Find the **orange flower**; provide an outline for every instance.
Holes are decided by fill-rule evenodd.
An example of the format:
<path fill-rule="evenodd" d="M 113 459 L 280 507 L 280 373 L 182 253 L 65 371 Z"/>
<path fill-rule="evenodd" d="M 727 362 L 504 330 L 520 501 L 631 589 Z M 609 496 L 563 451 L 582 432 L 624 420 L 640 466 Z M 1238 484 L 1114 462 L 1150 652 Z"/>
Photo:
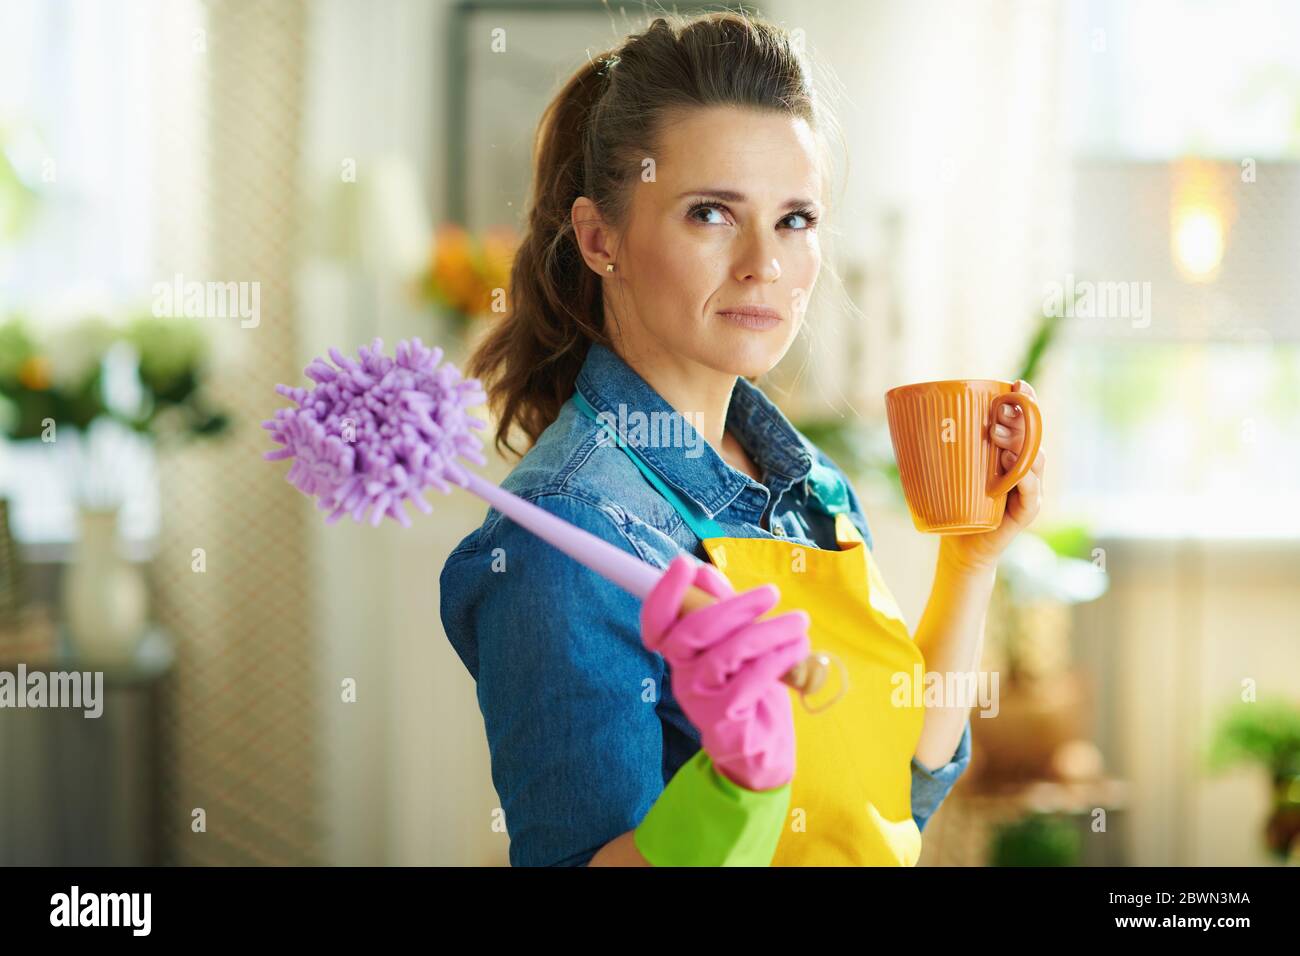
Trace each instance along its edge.
<path fill-rule="evenodd" d="M 48 358 L 38 355 L 27 358 L 18 369 L 18 381 L 27 388 L 36 391 L 43 391 L 49 388 L 51 384 L 51 364 Z"/>
<path fill-rule="evenodd" d="M 436 240 L 434 264 L 432 278 L 435 288 L 447 305 L 465 312 L 474 298 L 477 286 L 473 242 L 469 234 L 463 227 L 456 225 L 447 225 L 439 228 Z"/>
<path fill-rule="evenodd" d="M 484 235 L 482 244 L 484 265 L 483 278 L 486 299 L 482 312 L 491 311 L 493 294 L 496 289 L 508 289 L 510 274 L 517 243 L 514 230 L 509 227 L 502 226 L 488 230 Z"/>
<path fill-rule="evenodd" d="M 492 308 L 495 290 L 507 287 L 516 245 L 514 231 L 508 227 L 496 227 L 485 231 L 480 242 L 459 224 L 446 224 L 437 230 L 431 271 L 428 278 L 429 290 L 438 301 L 465 314 L 477 315 L 489 312 Z"/>

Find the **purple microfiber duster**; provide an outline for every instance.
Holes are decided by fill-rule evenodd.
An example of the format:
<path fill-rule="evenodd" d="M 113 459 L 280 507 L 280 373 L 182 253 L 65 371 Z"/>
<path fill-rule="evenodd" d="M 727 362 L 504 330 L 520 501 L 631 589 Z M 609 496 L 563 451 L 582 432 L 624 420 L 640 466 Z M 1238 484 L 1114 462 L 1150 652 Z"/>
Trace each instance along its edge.
<path fill-rule="evenodd" d="M 382 339 L 375 338 L 370 347 L 358 348 L 359 363 L 330 348 L 329 353 L 337 368 L 318 357 L 304 371 L 318 385 L 310 390 L 277 384 L 276 392 L 296 402 L 298 408 L 281 408 L 263 425 L 284 448 L 264 454 L 267 460 L 295 459 L 286 479 L 306 494 L 317 497 L 321 509 L 331 511 L 326 523 L 334 523 L 346 512 L 359 522 L 368 509 L 374 527 L 387 515 L 410 528 L 404 502 L 409 500 L 427 514 L 433 510 L 420 494 L 431 484 L 444 493 L 450 491 L 447 479 L 463 486 L 467 476 L 454 460 L 461 455 L 483 465 L 482 440 L 470 430 L 487 424 L 466 414 L 465 409 L 487 401 L 477 379 L 463 380 L 453 364 L 439 365 L 443 350 L 426 348 L 418 338 L 398 343 L 395 359 L 384 356 Z"/>
<path fill-rule="evenodd" d="M 297 408 L 280 408 L 262 425 L 283 448 L 263 454 L 267 460 L 295 459 L 286 479 L 305 494 L 316 497 L 330 524 L 349 513 L 359 523 L 369 509 L 371 526 L 378 526 L 387 515 L 409 528 L 412 524 L 403 504 L 409 500 L 427 515 L 433 509 L 421 495 L 430 486 L 449 494 L 452 483 L 470 491 L 522 526 L 602 576 L 644 600 L 661 577 L 659 569 L 486 480 L 455 462 L 460 457 L 485 466 L 482 439 L 471 430 L 487 424 L 466 411 L 487 401 L 478 379 L 464 379 L 452 363 L 440 364 L 444 350 L 425 347 L 418 338 L 398 343 L 395 359 L 384 356 L 382 339 L 375 338 L 369 347 L 358 348 L 359 363 L 330 348 L 334 366 L 317 357 L 304 371 L 317 385 L 310 390 L 279 384 L 275 392 L 296 402 Z M 829 659 L 815 653 L 782 678 L 805 695 L 816 692 L 826 679 Z M 692 587 L 682 604 L 682 614 L 716 602 L 706 591 Z"/>

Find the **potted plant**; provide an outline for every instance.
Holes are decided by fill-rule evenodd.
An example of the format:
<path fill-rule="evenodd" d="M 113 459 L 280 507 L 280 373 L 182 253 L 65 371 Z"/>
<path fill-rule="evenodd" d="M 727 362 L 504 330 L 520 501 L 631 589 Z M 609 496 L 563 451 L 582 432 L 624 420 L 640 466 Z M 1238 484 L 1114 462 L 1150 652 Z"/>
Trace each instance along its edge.
<path fill-rule="evenodd" d="M 995 829 L 990 852 L 990 865 L 1001 867 L 1026 866 L 1075 866 L 1079 862 L 1082 846 L 1078 829 L 1069 819 L 1050 814 L 1032 813 L 1019 819 L 1002 824 Z"/>
<path fill-rule="evenodd" d="M 1275 700 L 1264 702 L 1240 702 L 1222 712 L 1207 748 L 1206 761 L 1211 771 L 1218 772 L 1236 764 L 1253 763 L 1262 766 L 1268 774 L 1272 784 L 1272 808 L 1264 830 L 1264 840 L 1269 852 L 1279 860 L 1286 860 L 1300 853 L 1300 706 L 1289 702 Z"/>
<path fill-rule="evenodd" d="M 201 385 L 209 356 L 207 338 L 195 322 L 146 314 L 129 320 L 121 338 L 133 350 L 140 388 L 140 402 L 133 410 L 115 411 L 115 416 L 134 430 L 149 435 L 154 441 L 215 436 L 225 431 L 230 423 L 227 415 L 211 406 Z"/>
<path fill-rule="evenodd" d="M 102 360 L 113 339 L 113 332 L 107 322 L 94 318 L 48 331 L 40 331 L 24 316 L 14 316 L 0 323 L 0 429 L 6 437 L 16 441 L 36 439 L 53 442 L 51 425 L 84 431 L 99 417 L 107 412 L 102 393 Z"/>
<path fill-rule="evenodd" d="M 207 340 L 194 322 L 143 316 L 118 324 L 99 317 L 34 323 L 21 316 L 0 323 L 0 433 L 21 446 L 31 446 L 58 458 L 52 473 L 67 477 L 78 509 L 79 535 L 69 564 L 62 578 L 61 609 L 72 643 L 84 658 L 113 662 L 130 656 L 147 618 L 147 591 L 141 569 L 118 552 L 117 520 L 124 492 L 115 484 L 114 463 L 104 457 L 109 419 L 157 441 L 179 436 L 207 436 L 221 433 L 228 423 L 226 415 L 209 407 L 201 387 Z M 126 375 L 135 387 L 108 389 L 108 381 Z"/>

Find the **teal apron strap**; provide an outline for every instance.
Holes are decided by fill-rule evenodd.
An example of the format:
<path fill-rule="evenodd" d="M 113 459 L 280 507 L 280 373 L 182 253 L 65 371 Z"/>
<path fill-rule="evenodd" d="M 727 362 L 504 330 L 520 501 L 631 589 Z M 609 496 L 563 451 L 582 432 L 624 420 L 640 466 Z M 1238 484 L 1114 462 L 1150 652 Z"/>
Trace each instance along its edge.
<path fill-rule="evenodd" d="M 701 513 L 686 502 L 653 472 L 638 453 L 619 439 L 617 432 L 609 422 L 600 420 L 595 410 L 576 389 L 571 399 L 582 413 L 605 428 L 650 483 L 662 495 L 693 531 L 699 540 L 727 536 L 721 524 Z"/>
<path fill-rule="evenodd" d="M 834 470 L 818 462 L 816 450 L 803 435 L 799 435 L 812 460 L 812 466 L 807 480 L 812 492 L 810 503 L 825 514 L 851 513 L 851 509 L 847 489 L 844 482 Z"/>
<path fill-rule="evenodd" d="M 835 518 L 837 539 L 859 541 L 866 545 L 866 539 L 853 521 L 851 506 L 846 483 L 837 471 L 818 462 L 816 450 L 804 435 L 799 435 L 813 462 L 807 481 L 810 487 L 809 505 L 819 511 Z"/>

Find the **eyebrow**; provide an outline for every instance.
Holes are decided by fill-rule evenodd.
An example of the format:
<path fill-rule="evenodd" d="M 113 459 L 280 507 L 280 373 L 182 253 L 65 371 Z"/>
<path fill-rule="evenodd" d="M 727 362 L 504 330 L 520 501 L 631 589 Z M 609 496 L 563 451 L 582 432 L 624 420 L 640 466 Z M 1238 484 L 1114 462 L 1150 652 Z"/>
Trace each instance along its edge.
<path fill-rule="evenodd" d="M 730 202 L 748 202 L 747 197 L 742 193 L 727 189 L 705 188 L 682 192 L 676 198 L 680 200 L 692 196 L 712 196 Z M 793 198 L 787 200 L 781 208 L 786 209 L 807 206 L 820 207 L 821 204 L 807 198 Z"/>

